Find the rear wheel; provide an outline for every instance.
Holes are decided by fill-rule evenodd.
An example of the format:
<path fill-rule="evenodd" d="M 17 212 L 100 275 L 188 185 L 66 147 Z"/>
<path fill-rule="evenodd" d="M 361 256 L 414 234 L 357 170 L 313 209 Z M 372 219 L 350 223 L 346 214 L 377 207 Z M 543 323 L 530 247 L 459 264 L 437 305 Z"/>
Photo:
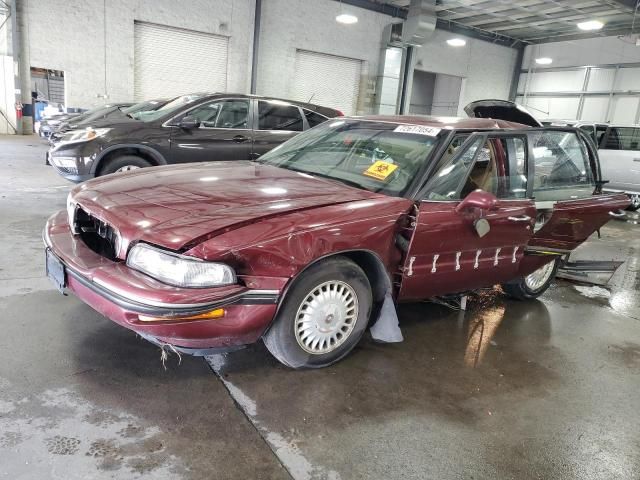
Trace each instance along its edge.
<path fill-rule="evenodd" d="M 301 274 L 289 290 L 274 323 L 262 339 L 270 352 L 283 364 L 293 368 L 318 368 L 327 366 L 340 360 L 352 350 L 361 338 L 367 326 L 372 307 L 372 296 L 371 287 L 366 275 L 358 265 L 344 257 L 335 257 L 314 264 Z"/>
<path fill-rule="evenodd" d="M 560 259 L 556 258 L 530 274 L 519 279 L 513 282 L 502 284 L 503 291 L 508 295 L 519 300 L 534 299 L 543 294 L 549 287 L 555 277 L 559 264 Z"/>
<path fill-rule="evenodd" d="M 640 207 L 640 194 L 630 194 L 629 197 L 631 203 L 627 208 L 628 211 L 637 211 Z"/>
<path fill-rule="evenodd" d="M 152 166 L 152 164 L 146 160 L 140 157 L 132 155 L 124 155 L 116 157 L 107 160 L 105 164 L 100 168 L 97 176 L 107 175 L 113 173 L 129 171 Z"/>

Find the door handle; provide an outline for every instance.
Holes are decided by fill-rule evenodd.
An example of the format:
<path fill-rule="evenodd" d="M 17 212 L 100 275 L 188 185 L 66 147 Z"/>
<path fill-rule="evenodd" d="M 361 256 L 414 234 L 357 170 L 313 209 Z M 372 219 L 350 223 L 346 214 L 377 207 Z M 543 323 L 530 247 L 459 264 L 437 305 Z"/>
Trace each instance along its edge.
<path fill-rule="evenodd" d="M 509 216 L 508 219 L 509 221 L 516 222 L 530 222 L 532 218 L 530 216 L 526 215 L 522 215 L 520 216 Z"/>
<path fill-rule="evenodd" d="M 618 218 L 625 217 L 626 215 L 625 211 L 619 210 L 617 212 L 611 211 L 609 211 L 609 215 L 613 217 Z"/>
<path fill-rule="evenodd" d="M 233 137 L 233 141 L 239 143 L 245 142 L 245 141 L 249 140 L 249 138 L 243 135 L 237 135 Z"/>

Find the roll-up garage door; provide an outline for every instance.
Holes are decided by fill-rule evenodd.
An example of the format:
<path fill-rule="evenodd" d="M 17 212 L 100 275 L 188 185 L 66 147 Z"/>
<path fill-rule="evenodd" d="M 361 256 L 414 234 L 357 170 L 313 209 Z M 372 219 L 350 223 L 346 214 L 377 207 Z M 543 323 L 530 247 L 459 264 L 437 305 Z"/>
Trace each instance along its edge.
<path fill-rule="evenodd" d="M 290 91 L 290 97 L 295 100 L 313 103 L 338 109 L 347 115 L 356 114 L 362 63 L 361 60 L 301 50 L 297 50 L 294 79 Z"/>
<path fill-rule="evenodd" d="M 134 26 L 134 98 L 139 101 L 157 98 L 167 98 L 188 93 L 226 91 L 228 44 L 227 37 L 147 23 L 136 22 Z"/>

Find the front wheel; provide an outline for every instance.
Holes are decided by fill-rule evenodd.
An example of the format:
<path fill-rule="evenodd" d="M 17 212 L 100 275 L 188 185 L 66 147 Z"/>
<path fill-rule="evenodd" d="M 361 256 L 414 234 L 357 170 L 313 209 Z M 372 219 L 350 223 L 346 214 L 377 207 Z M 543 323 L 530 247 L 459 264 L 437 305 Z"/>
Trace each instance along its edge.
<path fill-rule="evenodd" d="M 292 368 L 321 368 L 339 361 L 353 349 L 362 336 L 368 323 L 372 307 L 372 292 L 367 276 L 359 266 L 347 258 L 338 256 L 316 263 L 303 272 L 289 290 L 274 323 L 264 336 L 263 341 L 272 355 L 282 363 Z"/>
<path fill-rule="evenodd" d="M 97 176 L 101 176 L 114 173 L 129 171 L 152 166 L 152 164 L 143 158 L 133 155 L 124 155 L 116 157 L 107 160 L 105 164 L 100 168 Z"/>
<path fill-rule="evenodd" d="M 556 258 L 530 274 L 508 283 L 502 284 L 503 291 L 508 295 L 516 299 L 521 300 L 533 299 L 537 298 L 547 290 L 555 277 L 560 262 L 560 258 Z"/>

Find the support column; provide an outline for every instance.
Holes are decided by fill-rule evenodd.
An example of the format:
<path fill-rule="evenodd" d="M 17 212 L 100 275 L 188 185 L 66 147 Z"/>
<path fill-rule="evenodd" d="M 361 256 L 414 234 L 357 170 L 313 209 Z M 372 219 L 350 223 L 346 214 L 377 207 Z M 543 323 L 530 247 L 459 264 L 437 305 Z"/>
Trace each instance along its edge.
<path fill-rule="evenodd" d="M 28 31 L 26 7 L 24 0 L 12 0 L 12 42 L 14 63 L 14 67 L 16 74 L 15 82 L 16 94 L 16 106 L 20 105 L 22 108 L 22 118 L 16 121 L 16 126 L 17 134 L 33 134 L 33 108 L 31 94 L 31 78 L 30 69 Z"/>

